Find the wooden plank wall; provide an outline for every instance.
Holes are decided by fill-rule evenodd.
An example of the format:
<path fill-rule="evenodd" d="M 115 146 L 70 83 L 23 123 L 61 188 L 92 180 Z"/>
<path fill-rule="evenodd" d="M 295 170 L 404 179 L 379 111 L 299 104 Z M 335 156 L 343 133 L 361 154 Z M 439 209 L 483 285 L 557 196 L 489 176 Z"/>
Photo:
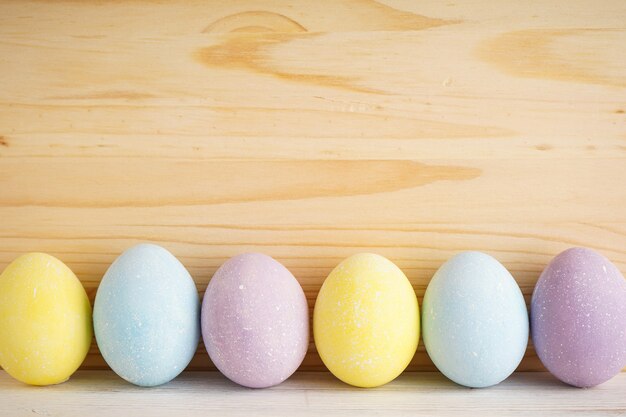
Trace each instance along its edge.
<path fill-rule="evenodd" d="M 430 277 L 442 262 L 460 250 L 473 249 L 490 253 L 510 269 L 528 299 L 544 265 L 562 249 L 578 245 L 598 249 L 626 273 L 626 5 L 625 1 L 458 1 L 426 2 L 409 0 L 225 1 L 58 1 L 0 1 L 0 269 L 24 251 L 44 251 L 59 257 L 76 272 L 93 300 L 99 280 L 110 263 L 125 248 L 146 240 L 169 248 L 188 268 L 202 293 L 216 268 L 229 257 L 244 251 L 262 251 L 284 263 L 301 282 L 311 305 L 324 278 L 343 257 L 370 250 L 388 257 L 404 270 L 421 299 Z M 409 369 L 434 370 L 422 346 Z M 94 344 L 83 368 L 106 367 Z M 302 369 L 324 369 L 312 345 Z M 190 367 L 203 370 L 212 367 L 202 346 Z M 531 347 L 520 370 L 542 369 Z"/>

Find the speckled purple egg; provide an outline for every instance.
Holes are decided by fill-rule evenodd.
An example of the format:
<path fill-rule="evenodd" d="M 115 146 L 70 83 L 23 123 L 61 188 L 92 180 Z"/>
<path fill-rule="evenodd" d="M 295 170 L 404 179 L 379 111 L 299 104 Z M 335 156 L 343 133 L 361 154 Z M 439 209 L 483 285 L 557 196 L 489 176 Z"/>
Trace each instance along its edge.
<path fill-rule="evenodd" d="M 295 372 L 302 362 L 308 349 L 309 333 L 308 304 L 300 284 L 284 266 L 269 256 L 256 253 L 245 253 L 229 259 L 218 269 L 210 281 L 203 299 L 201 317 L 203 339 L 210 358 L 216 366 L 226 377 L 243 386 L 254 388 L 262 388 L 279 384 Z"/>
<path fill-rule="evenodd" d="M 531 332 L 536 351 L 541 361 L 552 374 L 565 383 L 579 387 L 590 387 L 603 383 L 617 374 L 626 364 L 626 282 L 620 272 L 608 259 L 592 250 L 584 248 L 571 248 L 556 256 L 541 274 L 533 293 L 531 307 Z"/>

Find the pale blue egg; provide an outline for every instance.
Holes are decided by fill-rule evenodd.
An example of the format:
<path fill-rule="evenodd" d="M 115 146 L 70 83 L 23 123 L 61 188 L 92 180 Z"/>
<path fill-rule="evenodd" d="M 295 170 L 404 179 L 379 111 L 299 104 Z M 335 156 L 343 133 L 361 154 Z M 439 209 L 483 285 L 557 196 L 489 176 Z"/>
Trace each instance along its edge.
<path fill-rule="evenodd" d="M 119 376 L 132 383 L 141 386 L 153 386 L 165 383 L 176 377 L 190 362 L 197 348 L 200 335 L 199 297 L 193 280 L 182 264 L 166 249 L 152 244 L 140 244 L 127 250 L 116 259 L 104 275 L 97 292 L 93 311 L 94 330 L 99 349 L 107 363 Z"/>
<path fill-rule="evenodd" d="M 507 269 L 491 256 L 480 252 L 463 252 L 455 256 L 442 265 L 431 280 L 424 296 L 422 320 L 424 341 L 428 354 L 440 371 L 456 383 L 470 387 L 485 387 L 497 384 L 507 378 L 520 363 L 528 343 L 529 331 L 529 322 L 527 309 L 521 290 Z"/>

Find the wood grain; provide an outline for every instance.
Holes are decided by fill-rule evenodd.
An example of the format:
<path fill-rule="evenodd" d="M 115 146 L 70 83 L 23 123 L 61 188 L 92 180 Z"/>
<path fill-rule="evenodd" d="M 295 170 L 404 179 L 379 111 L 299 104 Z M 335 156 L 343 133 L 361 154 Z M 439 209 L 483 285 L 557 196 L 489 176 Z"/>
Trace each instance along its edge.
<path fill-rule="evenodd" d="M 104 271 L 122 250 L 145 240 L 166 246 L 190 269 L 201 294 L 217 267 L 229 257 L 244 251 L 263 251 L 284 263 L 302 283 L 311 308 L 323 279 L 342 258 L 361 251 L 378 252 L 396 262 L 407 274 L 420 300 L 435 269 L 454 253 L 472 248 L 495 255 L 514 274 L 527 300 L 543 267 L 558 252 L 573 245 L 597 248 L 626 273 L 626 3 L 619 1 L 500 2 L 487 6 L 478 2 L 433 2 L 353 0 L 305 2 L 229 1 L 0 1 L 0 6 L 0 268 L 25 251 L 46 251 L 60 258 L 78 274 L 92 300 Z M 435 369 L 421 345 L 410 370 Z M 94 345 L 83 367 L 95 370 L 106 366 Z M 543 370 L 531 346 L 519 370 Z M 302 370 L 324 370 L 312 344 Z M 191 369 L 213 369 L 201 345 Z"/>
<path fill-rule="evenodd" d="M 255 390 L 237 386 L 217 372 L 187 372 L 166 385 L 147 389 L 134 386 L 126 382 L 110 371 L 80 371 L 67 382 L 56 386 L 34 387 L 19 383 L 0 370 L 0 392 L 8 401 L 0 401 L 0 414 L 15 417 L 38 415 L 71 417 L 89 415 L 94 417 L 115 415 L 124 416 L 144 415 L 159 416 L 183 415 L 192 417 L 212 415 L 229 416 L 346 416 L 351 415 L 372 416 L 462 416 L 473 415 L 506 417 L 534 415 L 549 416 L 618 416 L 626 412 L 626 400 L 623 393 L 626 388 L 626 373 L 622 373 L 610 381 L 592 389 L 578 389 L 564 385 L 546 373 L 517 373 L 499 385 L 483 389 L 470 389 L 456 385 L 438 373 L 406 373 L 385 386 L 373 389 L 361 389 L 348 386 L 327 373 L 316 372 L 298 373 L 280 385 L 269 389 Z"/>

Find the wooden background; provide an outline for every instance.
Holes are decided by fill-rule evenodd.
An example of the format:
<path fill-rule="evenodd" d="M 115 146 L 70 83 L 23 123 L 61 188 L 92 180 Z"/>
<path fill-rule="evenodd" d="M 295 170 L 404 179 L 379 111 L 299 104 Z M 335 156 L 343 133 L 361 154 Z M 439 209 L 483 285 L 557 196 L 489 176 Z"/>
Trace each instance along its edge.
<path fill-rule="evenodd" d="M 99 280 L 110 263 L 125 248 L 146 240 L 169 248 L 188 268 L 202 293 L 216 268 L 229 257 L 244 251 L 263 251 L 284 263 L 300 281 L 312 306 L 323 279 L 342 258 L 366 250 L 387 256 L 406 272 L 420 299 L 432 274 L 443 261 L 462 249 L 482 250 L 498 258 L 515 276 L 528 300 L 540 271 L 560 250 L 577 245 L 595 247 L 626 273 L 626 3 L 622 1 L 416 1 L 412 0 L 220 1 L 0 1 L 0 268 L 25 251 L 44 251 L 59 257 L 75 271 L 93 300 Z M 409 369 L 434 370 L 422 345 Z M 312 345 L 302 370 L 324 369 Z M 106 367 L 94 345 L 83 368 Z M 212 366 L 202 346 L 190 368 L 203 369 Z M 531 347 L 519 369 L 542 369 Z"/>

